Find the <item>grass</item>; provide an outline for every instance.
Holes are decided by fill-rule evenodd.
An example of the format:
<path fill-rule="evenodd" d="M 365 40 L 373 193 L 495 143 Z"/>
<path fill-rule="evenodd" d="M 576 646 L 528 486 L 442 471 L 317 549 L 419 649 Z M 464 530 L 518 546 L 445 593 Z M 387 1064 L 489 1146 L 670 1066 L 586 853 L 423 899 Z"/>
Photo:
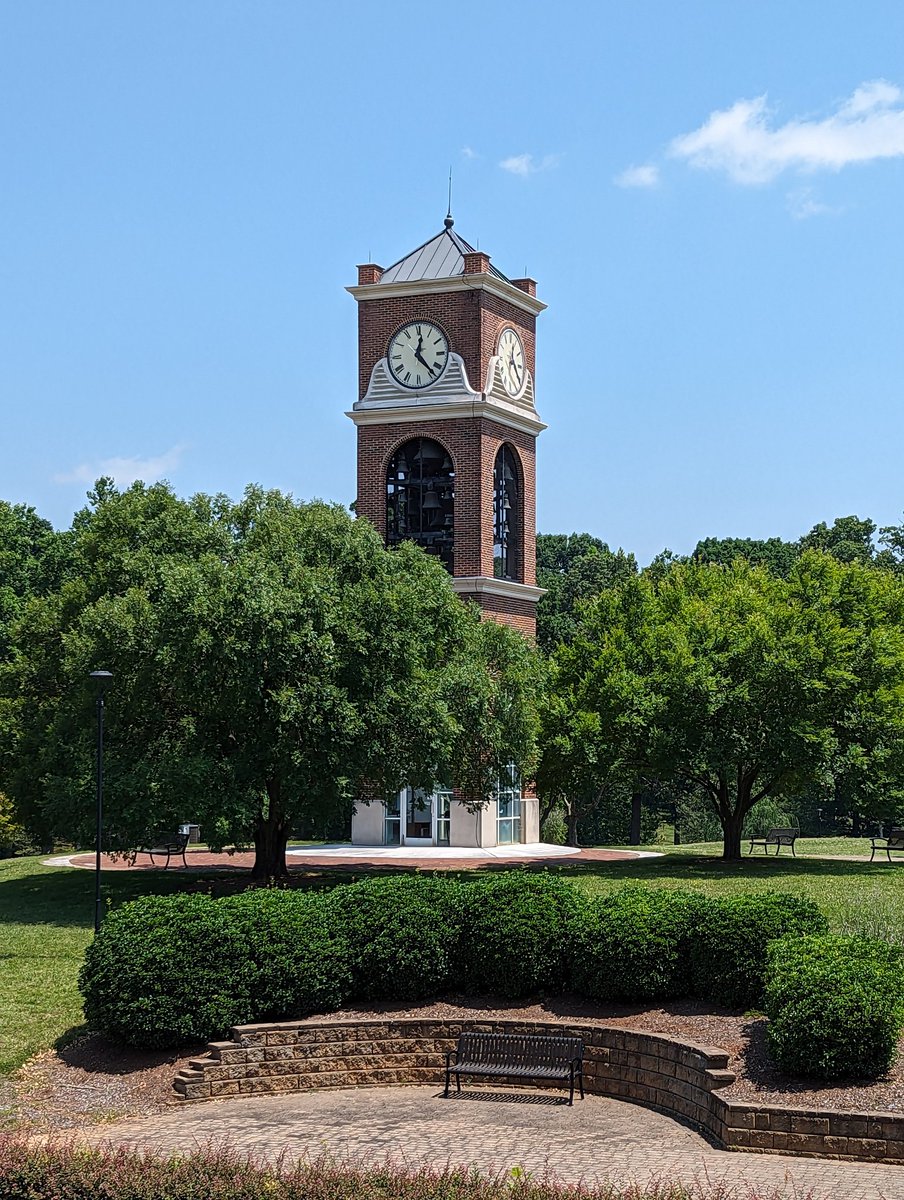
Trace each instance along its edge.
<path fill-rule="evenodd" d="M 591 894 L 600 894 L 634 882 L 669 888 L 687 888 L 713 895 L 745 891 L 778 890 L 812 898 L 826 914 L 834 931 L 877 937 L 904 944 L 904 863 L 872 862 L 862 858 L 857 861 L 837 861 L 825 855 L 846 854 L 863 855 L 863 839 L 800 839 L 796 859 L 784 850 L 779 857 L 759 853 L 731 863 L 721 860 L 722 843 L 704 843 L 693 845 L 643 847 L 660 852 L 664 857 L 605 863 L 577 863 L 560 867 L 560 873 Z"/>
<path fill-rule="evenodd" d="M 0 1076 L 7 1074 L 29 1058 L 69 1035 L 83 1020 L 77 978 L 83 954 L 93 932 L 94 878 L 89 870 L 43 867 L 38 857 L 0 860 Z M 830 860 L 817 854 L 864 852 L 862 839 L 802 839 L 799 858 L 752 856 L 735 863 L 723 863 L 719 844 L 650 847 L 663 852 L 662 857 L 621 861 L 566 864 L 554 869 L 590 894 L 599 894 L 630 882 L 670 888 L 692 888 L 711 894 L 772 888 L 810 897 L 824 909 L 835 931 L 859 933 L 904 943 L 904 865 Z M 187 875 L 174 871 L 165 873 L 109 872 L 102 877 L 105 902 L 113 907 L 146 892 L 165 893 L 185 889 L 235 887 L 236 877 Z M 346 881 L 348 877 L 326 875 L 318 884 Z"/>

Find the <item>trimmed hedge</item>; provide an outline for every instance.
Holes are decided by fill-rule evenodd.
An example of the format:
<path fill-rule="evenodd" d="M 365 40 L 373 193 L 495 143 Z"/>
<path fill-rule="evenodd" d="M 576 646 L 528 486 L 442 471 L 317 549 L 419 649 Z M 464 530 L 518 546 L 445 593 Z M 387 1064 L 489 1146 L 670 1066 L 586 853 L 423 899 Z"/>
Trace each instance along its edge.
<path fill-rule="evenodd" d="M 461 940 L 462 980 L 469 988 L 510 998 L 525 997 L 548 991 L 560 993 L 569 987 L 570 947 L 577 931 L 585 921 L 586 902 L 573 886 L 550 875 L 510 871 L 464 885 L 461 915 Z"/>
<path fill-rule="evenodd" d="M 692 947 L 690 967 L 693 993 L 701 997 L 731 1008 L 752 1009 L 762 1007 L 768 943 L 787 935 L 823 934 L 828 932 L 828 923 L 818 906 L 808 899 L 778 892 L 767 891 L 762 893 L 749 893 L 711 900 L 701 912 L 702 920 Z"/>
<path fill-rule="evenodd" d="M 254 1021 L 304 1017 L 310 1013 L 334 1010 L 344 1004 L 353 992 L 349 941 L 326 895 L 259 888 L 219 902 L 236 926 L 243 943 L 248 965 L 248 988 L 253 1000 Z"/>
<path fill-rule="evenodd" d="M 701 924 L 712 903 L 699 893 L 630 886 L 602 897 L 590 904 L 586 919 L 572 944 L 572 974 L 577 990 L 583 995 L 598 1001 L 645 1001 L 687 996 L 690 991 L 690 955 Z"/>
<path fill-rule="evenodd" d="M 87 951 L 79 978 L 87 1023 L 129 1043 L 144 1047 L 164 1047 L 205 1040 L 235 1024 L 253 1020 L 256 1010 L 251 998 L 253 968 L 243 927 L 224 903 L 202 895 L 145 896 L 110 912 Z"/>
<path fill-rule="evenodd" d="M 859 937 L 817 936 L 776 940 L 769 948 L 765 984 L 765 1010 L 769 1017 L 768 1040 L 777 1065 L 790 1074 L 831 1080 L 848 1077 L 874 1077 L 887 1071 L 894 1060 L 904 1020 L 904 994 L 902 990 L 903 950 L 883 942 Z"/>
<path fill-rule="evenodd" d="M 561 994 L 571 989 L 595 1000 L 649 1001 L 690 994 L 742 1007 L 761 1000 L 767 943 L 778 936 L 823 933 L 827 922 L 811 903 L 775 893 L 716 900 L 689 892 L 629 887 L 590 903 L 570 884 L 550 874 L 508 871 L 463 884 L 448 877 L 403 876 L 371 879 L 318 893 L 262 889 L 219 901 L 205 896 L 144 897 L 111 912 L 88 951 L 80 977 L 88 1023 L 140 1047 L 169 1046 L 221 1037 L 232 1025 L 332 1011 L 349 1001 L 382 999 L 410 1001 L 464 988 L 511 998 Z"/>
<path fill-rule="evenodd" d="M 347 939 L 353 994 L 362 999 L 418 999 L 435 994 L 451 985 L 458 947 L 458 923 L 456 911 L 460 886 L 453 880 L 440 880 L 407 875 L 390 878 L 374 878 L 328 892 L 333 918 Z"/>

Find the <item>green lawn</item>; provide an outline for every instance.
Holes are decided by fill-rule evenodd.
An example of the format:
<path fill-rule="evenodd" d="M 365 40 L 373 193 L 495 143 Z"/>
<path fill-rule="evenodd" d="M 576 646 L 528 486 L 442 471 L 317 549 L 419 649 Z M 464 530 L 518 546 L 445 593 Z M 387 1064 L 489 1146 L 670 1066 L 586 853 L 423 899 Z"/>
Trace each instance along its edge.
<path fill-rule="evenodd" d="M 594 895 L 628 883 L 642 883 L 671 888 L 690 888 L 712 894 L 773 889 L 811 897 L 828 916 L 833 931 L 880 937 L 904 943 L 904 861 L 889 864 L 877 858 L 873 864 L 868 861 L 868 840 L 866 856 L 858 861 L 836 861 L 819 855 L 864 854 L 864 839 L 800 839 L 795 859 L 786 849 L 777 857 L 760 852 L 732 864 L 721 861 L 721 843 L 643 847 L 660 852 L 664 857 L 607 863 L 579 864 L 561 867 L 561 874 Z"/>
<path fill-rule="evenodd" d="M 7 1074 L 26 1059 L 47 1048 L 83 1020 L 76 978 L 93 926 L 93 873 L 85 870 L 43 867 L 37 857 L 0 860 L 0 1075 Z M 815 854 L 862 853 L 863 841 L 802 839 L 799 858 L 755 856 L 730 865 L 719 860 L 719 844 L 655 847 L 663 857 L 617 862 L 576 864 L 553 869 L 593 895 L 628 883 L 641 882 L 663 887 L 697 889 L 711 894 L 772 888 L 809 896 L 823 908 L 836 931 L 858 932 L 904 942 L 904 865 L 833 861 Z M 165 892 L 208 885 L 203 876 L 173 873 L 108 873 L 103 876 L 104 897 L 114 906 L 148 891 Z M 213 888 L 235 885 L 235 877 L 208 876 Z"/>
<path fill-rule="evenodd" d="M 62 1034 L 82 1021 L 81 1002 L 77 987 L 77 975 L 85 949 L 93 933 L 94 905 L 94 875 L 87 870 L 43 867 L 38 856 L 0 860 L 0 1075 L 6 1074 L 28 1058 L 53 1044 Z M 115 905 L 149 890 L 174 892 L 184 884 L 176 872 L 163 876 L 106 873 L 103 879 L 103 895 Z"/>

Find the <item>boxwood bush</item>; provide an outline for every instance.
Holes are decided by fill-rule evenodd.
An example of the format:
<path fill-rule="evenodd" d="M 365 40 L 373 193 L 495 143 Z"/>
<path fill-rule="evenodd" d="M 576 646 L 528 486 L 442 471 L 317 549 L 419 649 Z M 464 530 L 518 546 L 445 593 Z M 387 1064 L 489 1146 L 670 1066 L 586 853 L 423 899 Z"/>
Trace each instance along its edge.
<path fill-rule="evenodd" d="M 704 916 L 714 902 L 698 893 L 629 886 L 597 899 L 589 905 L 588 912 L 572 943 L 572 976 L 578 993 L 598 1001 L 640 1001 L 687 996 L 690 991 L 690 961 L 692 949 Z"/>
<path fill-rule="evenodd" d="M 349 941 L 335 908 L 324 894 L 256 888 L 220 902 L 229 920 L 236 924 L 247 963 L 249 992 L 254 999 L 254 1020 L 297 1018 L 313 1013 L 334 1010 L 346 1002 L 352 991 L 351 959 Z"/>
<path fill-rule="evenodd" d="M 112 911 L 88 949 L 79 979 L 87 1023 L 129 1043 L 145 1047 L 165 1047 L 208 1038 L 234 1024 L 251 1020 L 255 1011 L 251 989 L 253 971 L 242 927 L 226 904 L 202 895 L 145 896 Z"/>
<path fill-rule="evenodd" d="M 508 871 L 464 885 L 461 908 L 462 936 L 461 982 L 471 988 L 513 999 L 546 992 L 561 993 L 569 989 L 570 946 L 586 915 L 586 902 L 572 885 L 551 875 L 521 871 Z"/>
<path fill-rule="evenodd" d="M 175 1045 L 221 1036 L 234 1024 L 332 1011 L 348 1001 L 380 1000 L 417 1001 L 448 991 L 470 990 L 511 998 L 576 991 L 594 1000 L 650 1001 L 691 994 L 734 1007 L 761 1003 L 767 944 L 778 936 L 825 933 L 826 921 L 810 902 L 775 893 L 715 899 L 688 892 L 630 887 L 589 903 L 573 885 L 545 872 L 506 871 L 464 883 L 448 877 L 401 876 L 371 879 L 315 894 L 286 890 L 258 890 L 218 901 L 206 896 L 144 897 L 113 911 L 88 950 L 80 978 L 88 1023 L 128 1042 L 146 1047 Z M 770 993 L 778 1014 L 777 982 Z"/>
<path fill-rule="evenodd" d="M 702 912 L 698 933 L 692 944 L 690 969 L 693 990 L 696 995 L 724 1006 L 744 1009 L 757 1008 L 763 1004 L 763 988 L 768 945 L 772 941 L 787 935 L 825 934 L 828 930 L 828 922 L 817 906 L 810 900 L 788 894 L 769 891 L 722 897 L 708 904 Z"/>
<path fill-rule="evenodd" d="M 847 1077 L 873 1077 L 887 1071 L 893 1062 L 904 1019 L 902 973 L 904 954 L 901 949 L 872 939 L 835 936 L 781 938 L 769 947 L 765 983 L 765 1010 L 769 1018 L 768 1039 L 772 1053 L 779 1066 L 789 1074 L 832 1080 Z"/>
<path fill-rule="evenodd" d="M 421 999 L 451 986 L 458 953 L 457 901 L 460 888 L 456 881 L 406 875 L 397 877 L 370 879 L 335 889 L 329 896 L 333 917 L 347 938 L 353 996 L 364 999 Z"/>

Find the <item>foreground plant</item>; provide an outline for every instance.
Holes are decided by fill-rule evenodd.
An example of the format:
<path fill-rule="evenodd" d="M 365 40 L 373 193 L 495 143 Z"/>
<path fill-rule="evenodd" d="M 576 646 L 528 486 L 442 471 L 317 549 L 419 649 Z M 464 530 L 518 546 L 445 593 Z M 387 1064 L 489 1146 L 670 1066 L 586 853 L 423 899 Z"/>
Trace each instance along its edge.
<path fill-rule="evenodd" d="M 739 1199 L 737 1190 L 718 1183 L 688 1186 L 672 1181 L 656 1181 L 646 1185 L 605 1182 L 594 1184 L 565 1184 L 545 1175 L 538 1177 L 516 1165 L 489 1177 L 469 1168 L 400 1167 L 389 1163 L 355 1166 L 327 1158 L 290 1164 L 283 1159 L 270 1166 L 225 1150 L 206 1149 L 181 1156 L 166 1157 L 126 1149 L 84 1148 L 71 1143 L 31 1143 L 15 1138 L 0 1138 L 0 1192 L 5 1200 L 197 1200 L 213 1196 L 220 1200 L 782 1200 L 785 1192 L 748 1190 Z M 809 1200 L 798 1194 L 794 1200 Z"/>

